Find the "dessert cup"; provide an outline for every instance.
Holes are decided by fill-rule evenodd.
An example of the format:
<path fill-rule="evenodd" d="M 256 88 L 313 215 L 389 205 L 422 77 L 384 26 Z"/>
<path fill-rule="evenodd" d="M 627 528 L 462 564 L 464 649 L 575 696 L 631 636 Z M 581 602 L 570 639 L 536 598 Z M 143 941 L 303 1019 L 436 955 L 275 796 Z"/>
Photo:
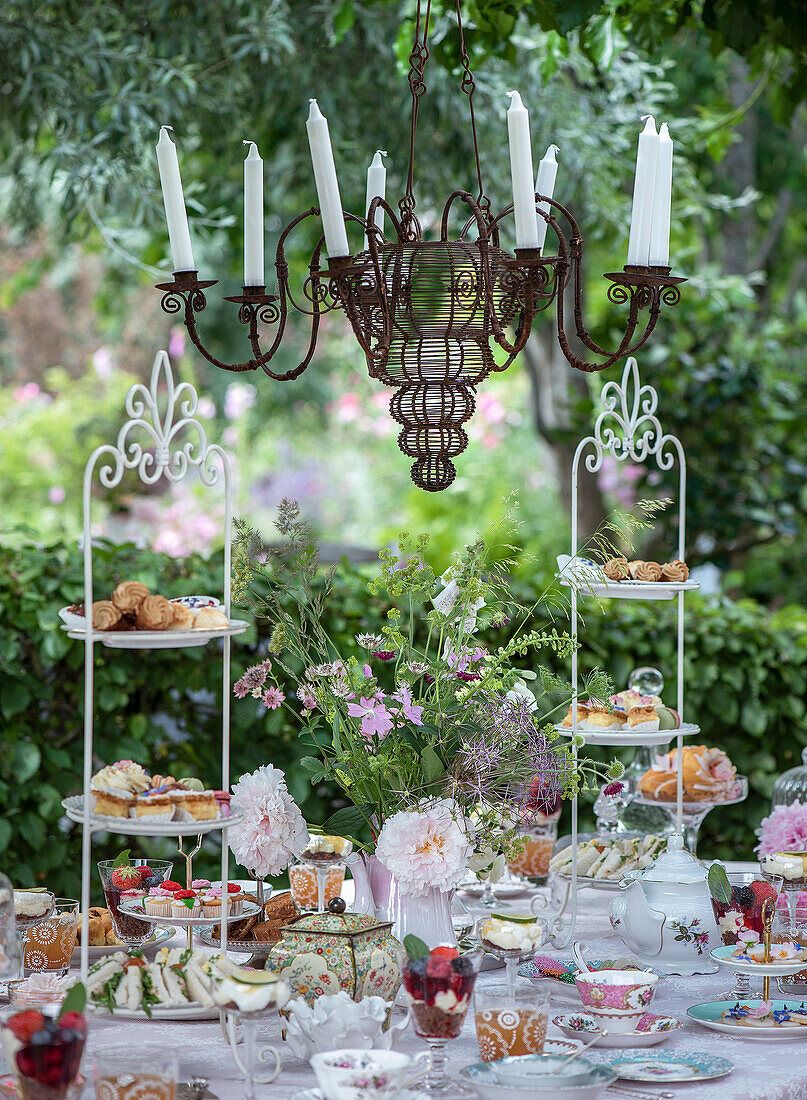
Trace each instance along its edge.
<path fill-rule="evenodd" d="M 176 1053 L 156 1044 L 144 1044 L 139 1042 L 129 1045 L 104 1045 L 97 1050 L 94 1057 L 95 1096 L 99 1100 L 175 1100 L 176 1096 L 178 1069 L 178 1057 Z"/>
<path fill-rule="evenodd" d="M 516 977 L 519 964 L 532 957 L 544 940 L 547 927 L 546 922 L 540 918 L 531 914 L 493 914 L 489 917 L 479 918 L 476 925 L 476 937 L 483 949 L 505 963 L 508 991 L 512 996 L 515 992 Z"/>
<path fill-rule="evenodd" d="M 36 1007 L 15 1008 L 5 1012 L 0 1030 L 3 1050 L 13 1073 L 17 1097 L 21 1100 L 77 1100 L 83 1088 L 79 1073 L 87 1035 L 87 1020 L 80 1013 L 70 1013 L 59 1022 L 60 1004 L 41 1004 Z"/>
<path fill-rule="evenodd" d="M 99 861 L 98 866 L 106 902 L 116 935 L 129 947 L 138 947 L 153 935 L 154 930 L 152 922 L 144 921 L 120 911 L 120 906 L 147 896 L 150 889 L 158 887 L 169 878 L 172 867 L 171 861 L 138 858 L 131 858 L 128 865 L 141 871 L 140 883 L 129 876 L 130 881 L 124 883 L 120 875 L 115 874 L 123 869 L 115 866 L 113 861 Z"/>
<path fill-rule="evenodd" d="M 506 1057 L 542 1053 L 549 1015 L 549 994 L 531 985 L 518 988 L 512 993 L 502 988 L 486 989 L 476 988 L 474 996 L 474 1014 L 478 1046 L 483 1061 L 494 1061 Z"/>
<path fill-rule="evenodd" d="M 68 973 L 71 963 L 73 951 L 76 945 L 79 915 L 79 903 L 77 899 L 56 898 L 54 904 L 53 911 L 50 917 L 38 923 L 25 934 L 23 962 L 24 971 L 49 972 L 62 976 Z"/>
<path fill-rule="evenodd" d="M 459 1035 L 464 1023 L 482 961 L 482 952 L 461 954 L 452 945 L 442 945 L 432 949 L 428 956 L 412 959 L 403 948 L 399 957 L 405 993 L 410 1006 L 415 1033 L 428 1043 L 432 1059 L 432 1070 L 418 1089 L 433 1095 L 449 1093 L 471 1095 L 467 1088 L 447 1078 L 445 1066 L 445 1046 L 447 1041 Z"/>
<path fill-rule="evenodd" d="M 241 969 L 224 980 L 213 990 L 214 1001 L 222 1008 L 221 1017 L 222 1027 L 236 1065 L 245 1078 L 244 1100 L 256 1100 L 255 1085 L 270 1084 L 280 1073 L 282 1062 L 281 1053 L 275 1047 L 265 1046 L 258 1049 L 256 1045 L 257 1030 L 260 1023 L 285 1006 L 292 994 L 289 985 L 270 973 Z M 257 1066 L 271 1059 L 275 1062 L 267 1075 L 257 1076 Z M 243 1040 L 244 1058 L 239 1054 L 238 1045 Z"/>
<path fill-rule="evenodd" d="M 727 876 L 731 889 L 731 900 L 727 902 L 718 901 L 715 897 L 710 898 L 721 939 L 725 946 L 736 945 L 746 933 L 752 942 L 761 942 L 763 935 L 763 904 L 767 897 L 778 897 L 783 879 L 752 872 L 730 872 Z M 743 972 L 735 972 L 736 983 L 733 988 L 719 995 L 716 999 L 745 1001 L 751 999 L 761 999 L 761 993 L 752 990 L 749 982 L 750 975 Z"/>

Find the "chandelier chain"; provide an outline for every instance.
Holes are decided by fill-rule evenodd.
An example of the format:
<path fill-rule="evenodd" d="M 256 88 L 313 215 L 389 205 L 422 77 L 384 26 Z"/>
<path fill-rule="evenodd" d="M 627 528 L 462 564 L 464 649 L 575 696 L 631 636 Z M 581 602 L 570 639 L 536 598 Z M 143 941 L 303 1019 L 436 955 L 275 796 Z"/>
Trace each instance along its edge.
<path fill-rule="evenodd" d="M 414 217 L 415 200 L 413 191 L 414 181 L 414 163 L 419 107 L 420 100 L 427 90 L 424 75 L 425 67 L 430 55 L 428 44 L 428 35 L 430 16 L 431 0 L 427 0 L 425 14 L 423 18 L 421 0 L 418 0 L 414 41 L 409 59 L 410 69 L 408 78 L 412 99 L 408 172 L 405 193 L 399 204 L 401 214 L 402 228 L 407 239 L 417 239 L 417 228 Z"/>
<path fill-rule="evenodd" d="M 461 90 L 468 96 L 470 117 L 473 141 L 475 163 L 478 185 L 477 201 L 484 211 L 489 212 L 490 206 L 489 199 L 485 196 L 482 175 L 477 130 L 475 117 L 474 96 L 476 88 L 475 82 L 466 45 L 461 15 L 461 5 L 460 0 L 456 0 L 456 8 L 460 45 L 460 56 L 464 73 L 461 84 Z"/>

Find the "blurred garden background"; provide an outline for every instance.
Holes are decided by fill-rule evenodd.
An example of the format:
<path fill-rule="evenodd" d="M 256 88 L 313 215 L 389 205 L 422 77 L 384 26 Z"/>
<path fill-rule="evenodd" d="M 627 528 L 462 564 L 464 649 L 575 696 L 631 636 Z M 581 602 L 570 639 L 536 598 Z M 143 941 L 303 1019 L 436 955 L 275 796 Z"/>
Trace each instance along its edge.
<path fill-rule="evenodd" d="M 242 358 L 243 331 L 220 295 L 240 292 L 242 251 L 242 138 L 257 142 L 265 163 L 267 280 L 281 227 L 316 201 L 304 124 L 310 95 L 328 116 L 345 206 L 363 212 L 366 169 L 376 149 L 388 150 L 387 196 L 394 204 L 403 187 L 408 147 L 407 61 L 413 33 L 413 0 L 213 0 L 6 3 L 0 12 L 0 689 L 0 863 L 16 883 L 40 881 L 67 895 L 78 889 L 78 839 L 63 820 L 60 799 L 79 788 L 84 652 L 58 630 L 57 608 L 81 599 L 81 481 L 87 455 L 117 433 L 127 387 L 148 377 L 155 350 L 167 347 L 177 373 L 198 387 L 207 432 L 234 455 L 236 511 L 273 541 L 272 520 L 281 498 L 297 499 L 332 561 L 345 558 L 327 626 L 348 651 L 357 629 L 373 629 L 387 609 L 366 599 L 365 565 L 402 530 L 430 533 L 429 561 L 442 570 L 454 548 L 498 527 L 509 494 L 519 493 L 517 590 L 528 601 L 544 590 L 569 540 L 569 465 L 578 438 L 589 430 L 600 386 L 622 368 L 591 376 L 572 371 L 557 349 L 549 315 L 511 370 L 482 384 L 456 482 L 443 494 L 427 494 L 412 486 L 388 411 L 389 392 L 368 378 L 362 353 L 338 317 L 330 315 L 312 365 L 295 383 L 221 372 L 205 363 L 164 313 L 153 285 L 171 272 L 154 147 L 161 124 L 174 126 L 200 276 L 220 279 L 200 324 L 214 355 Z M 497 208 L 510 201 L 505 92 L 517 86 L 531 112 L 534 156 L 559 145 L 556 199 L 573 210 L 586 239 L 586 319 L 599 343 L 621 336 L 621 313 L 607 302 L 601 273 L 624 265 L 639 117 L 651 111 L 668 121 L 675 145 L 671 255 L 674 271 L 690 280 L 638 357 L 642 377 L 660 391 L 662 425 L 682 438 L 689 462 L 687 561 L 699 569 L 705 593 L 688 599 L 686 715 L 751 778 L 748 803 L 712 812 L 702 830 L 701 855 L 749 858 L 775 776 L 798 761 L 807 739 L 806 433 L 807 19 L 798 0 L 467 0 L 466 37 L 477 81 L 477 111 L 486 188 Z M 97 681 L 99 762 L 130 756 L 162 772 L 216 777 L 218 655 L 211 647 L 181 653 L 101 656 Z M 220 589 L 222 513 L 191 483 L 139 496 L 128 483 L 96 502 L 99 586 L 137 577 L 169 594 Z M 459 43 L 452 3 L 433 2 L 432 57 L 421 114 L 415 190 L 420 217 L 428 226 L 451 190 L 473 186 L 473 149 L 460 82 Z M 657 665 L 674 685 L 673 609 L 623 602 L 587 613 L 582 665 L 606 667 L 620 688 L 636 665 Z M 333 799 L 294 764 L 305 752 L 285 714 L 248 699 L 233 706 L 234 777 L 267 761 L 288 769 L 289 786 L 310 821 L 324 821 Z M 581 529 L 591 533 L 614 509 L 673 494 L 676 477 L 608 466 L 582 486 Z M 662 561 L 674 555 L 676 509 L 660 513 L 642 550 Z M 262 652 L 255 629 L 233 649 L 236 676 Z M 307 337 L 301 329 L 283 347 L 281 369 L 293 367 Z M 304 279 L 308 255 L 291 252 L 292 279 Z"/>

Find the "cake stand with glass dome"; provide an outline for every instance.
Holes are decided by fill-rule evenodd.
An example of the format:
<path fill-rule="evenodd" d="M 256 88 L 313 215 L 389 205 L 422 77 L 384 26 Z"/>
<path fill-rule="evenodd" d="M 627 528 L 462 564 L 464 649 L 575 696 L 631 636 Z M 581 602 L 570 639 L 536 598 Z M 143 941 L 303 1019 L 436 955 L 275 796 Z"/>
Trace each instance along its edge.
<path fill-rule="evenodd" d="M 614 822 L 612 813 L 607 813 L 606 835 L 622 829 L 633 831 L 668 831 L 671 825 L 693 846 L 701 820 L 715 804 L 701 804 L 696 810 L 685 801 L 682 764 L 684 739 L 700 733 L 699 725 L 684 721 L 684 649 L 685 593 L 699 588 L 692 580 L 679 581 L 609 580 L 598 565 L 581 556 L 578 484 L 581 462 L 590 475 L 600 471 L 606 456 L 615 462 L 653 467 L 661 473 L 678 468 L 677 527 L 677 560 L 685 560 L 687 460 L 680 439 L 664 432 L 657 415 L 659 397 L 653 387 L 641 383 L 636 358 L 627 359 L 620 383 L 607 382 L 600 393 L 601 408 L 591 434 L 580 441 L 573 456 L 571 475 L 571 555 L 559 560 L 558 581 L 569 588 L 571 637 L 579 641 L 579 602 L 584 599 L 609 600 L 629 599 L 647 601 L 649 617 L 655 602 L 677 600 L 675 696 L 676 728 L 628 732 L 619 729 L 594 731 L 581 727 L 577 704 L 581 689 L 578 649 L 571 654 L 572 705 L 570 726 L 556 725 L 557 733 L 571 739 L 572 754 L 587 745 L 637 749 L 637 756 L 625 775 L 632 800 L 621 808 L 621 819 Z M 676 740 L 676 800 L 669 802 L 646 802 L 637 794 L 640 777 L 653 765 L 653 751 Z M 664 681 L 657 669 L 646 667 L 634 671 L 629 686 L 649 695 L 660 695 Z M 577 807 L 572 805 L 572 845 L 577 846 Z M 578 868 L 572 863 L 572 882 L 576 892 Z M 748 790 L 740 776 L 738 799 Z M 654 823 L 649 830 L 645 822 L 650 816 Z"/>
<path fill-rule="evenodd" d="M 85 666 L 83 794 L 62 800 L 68 818 L 82 825 L 81 948 L 81 975 L 86 982 L 89 966 L 89 917 L 93 835 L 102 832 L 130 836 L 155 836 L 176 838 L 180 856 L 184 858 L 188 887 L 192 873 L 192 860 L 202 844 L 202 837 L 216 831 L 221 837 L 221 880 L 228 882 L 229 852 L 227 829 L 241 820 L 238 814 L 202 821 L 166 821 L 96 816 L 92 811 L 90 784 L 94 768 L 94 667 L 99 645 L 107 648 L 107 662 L 121 649 L 157 649 L 193 647 L 222 639 L 221 732 L 221 787 L 226 792 L 230 785 L 230 662 L 232 637 L 247 630 L 247 622 L 231 619 L 231 539 L 232 511 L 230 462 L 224 450 L 216 444 L 208 444 L 202 423 L 194 416 L 198 407 L 198 392 L 187 382 L 175 384 L 168 353 L 160 350 L 154 359 L 149 386 L 138 382 L 129 389 L 125 401 L 126 420 L 117 435 L 116 443 L 97 446 L 85 465 L 83 501 L 84 608 L 92 609 L 95 589 L 93 581 L 93 536 L 91 513 L 95 475 L 103 489 L 119 486 L 126 472 L 133 474 L 148 488 L 163 480 L 174 484 L 194 472 L 203 487 L 223 487 L 224 509 L 223 599 L 220 606 L 231 625 L 208 630 L 126 631 L 101 632 L 93 627 L 93 614 L 84 615 L 82 624 L 64 623 L 68 635 L 84 642 Z M 228 912 L 228 893 L 223 890 L 220 945 L 226 951 L 228 922 L 234 919 Z M 191 852 L 184 849 L 184 837 L 197 839 Z M 194 917 L 181 922 L 187 928 L 189 947 Z"/>

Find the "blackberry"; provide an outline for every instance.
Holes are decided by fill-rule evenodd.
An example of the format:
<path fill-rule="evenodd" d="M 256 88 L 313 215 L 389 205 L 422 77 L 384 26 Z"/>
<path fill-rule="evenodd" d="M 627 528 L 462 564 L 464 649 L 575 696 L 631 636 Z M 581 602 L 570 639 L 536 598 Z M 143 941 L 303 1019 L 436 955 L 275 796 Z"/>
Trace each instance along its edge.
<path fill-rule="evenodd" d="M 410 973 L 419 978 L 425 978 L 427 971 L 428 957 L 424 957 L 408 961 L 408 969 Z"/>
<path fill-rule="evenodd" d="M 469 958 L 463 956 L 459 956 L 451 960 L 451 964 L 454 970 L 459 974 L 464 976 L 468 976 L 473 973 L 474 968 L 473 964 Z"/>
<path fill-rule="evenodd" d="M 753 908 L 757 905 L 753 890 L 749 886 L 739 887 L 737 893 L 737 900 L 739 904 L 745 908 Z"/>

